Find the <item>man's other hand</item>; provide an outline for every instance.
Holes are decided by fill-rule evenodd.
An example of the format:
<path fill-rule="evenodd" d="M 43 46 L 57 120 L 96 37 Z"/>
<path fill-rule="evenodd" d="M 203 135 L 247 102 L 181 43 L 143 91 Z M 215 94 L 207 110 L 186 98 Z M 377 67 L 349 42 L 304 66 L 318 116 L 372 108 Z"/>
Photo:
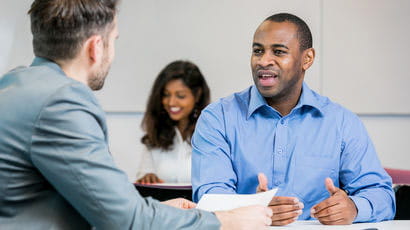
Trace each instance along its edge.
<path fill-rule="evenodd" d="M 351 224 L 357 216 L 357 209 L 354 203 L 348 196 L 345 191 L 334 186 L 333 181 L 329 178 L 325 178 L 325 185 L 330 195 L 329 198 L 312 207 L 311 212 L 311 216 L 318 219 L 322 224 L 329 225 L 344 225 Z"/>

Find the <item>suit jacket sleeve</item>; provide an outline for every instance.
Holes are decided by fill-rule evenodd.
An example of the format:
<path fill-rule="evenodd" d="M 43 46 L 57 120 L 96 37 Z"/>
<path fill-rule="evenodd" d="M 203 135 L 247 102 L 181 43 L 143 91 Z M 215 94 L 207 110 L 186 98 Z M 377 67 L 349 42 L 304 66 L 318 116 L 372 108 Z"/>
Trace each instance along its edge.
<path fill-rule="evenodd" d="M 40 172 L 51 184 L 87 221 L 98 229 L 165 229 L 171 226 L 176 229 L 219 229 L 219 223 L 214 214 L 197 210 L 183 210 L 170 207 L 149 198 L 142 198 L 128 180 L 127 175 L 116 167 L 108 148 L 104 114 L 92 93 L 86 86 L 80 83 L 72 83 L 57 90 L 46 102 L 36 122 L 32 137 L 32 146 L 30 150 L 31 159 Z"/>

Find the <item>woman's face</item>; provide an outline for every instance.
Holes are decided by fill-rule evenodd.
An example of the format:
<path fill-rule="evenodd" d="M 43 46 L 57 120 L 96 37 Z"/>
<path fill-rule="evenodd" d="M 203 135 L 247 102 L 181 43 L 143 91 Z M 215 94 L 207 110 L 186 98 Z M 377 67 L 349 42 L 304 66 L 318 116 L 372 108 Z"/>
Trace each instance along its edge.
<path fill-rule="evenodd" d="M 190 88 L 185 85 L 182 80 L 178 79 L 168 82 L 165 86 L 162 99 L 162 103 L 164 108 L 169 115 L 171 119 L 178 122 L 188 120 L 189 116 L 191 113 L 195 105 L 195 98 Z"/>

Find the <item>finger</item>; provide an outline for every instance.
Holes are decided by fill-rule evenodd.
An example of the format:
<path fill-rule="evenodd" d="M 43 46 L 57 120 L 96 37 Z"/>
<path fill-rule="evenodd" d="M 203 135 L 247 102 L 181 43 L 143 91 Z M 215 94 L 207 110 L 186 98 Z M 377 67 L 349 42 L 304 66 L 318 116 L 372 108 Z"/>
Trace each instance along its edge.
<path fill-rule="evenodd" d="M 164 181 L 159 178 L 156 174 L 153 174 L 153 183 L 164 183 Z"/>
<path fill-rule="evenodd" d="M 269 226 L 272 225 L 272 219 L 270 217 L 266 217 L 265 219 L 264 217 L 264 222 L 265 226 Z"/>
<path fill-rule="evenodd" d="M 341 206 L 339 205 L 333 205 L 319 211 L 317 211 L 314 213 L 314 217 L 317 218 L 325 217 L 333 215 L 341 212 L 341 209 L 337 207 Z"/>
<path fill-rule="evenodd" d="M 196 207 L 196 204 L 195 203 L 185 199 L 183 200 L 184 204 L 183 205 L 184 209 L 191 209 Z"/>
<path fill-rule="evenodd" d="M 297 217 L 292 217 L 292 218 L 277 220 L 272 220 L 272 226 L 282 226 L 287 225 L 297 220 Z"/>
<path fill-rule="evenodd" d="M 341 200 L 340 201 L 340 196 L 334 195 L 336 196 L 332 196 L 329 198 L 312 207 L 310 211 L 311 212 L 311 216 L 314 217 L 312 214 L 314 214 L 320 212 L 320 211 L 335 205 L 340 204 Z"/>
<path fill-rule="evenodd" d="M 269 190 L 268 189 L 268 181 L 266 175 L 262 173 L 259 173 L 258 176 L 258 180 L 259 184 L 257 188 L 257 192 L 261 192 Z"/>
<path fill-rule="evenodd" d="M 147 183 L 147 179 L 145 175 L 143 178 L 141 178 L 140 182 L 141 180 L 141 184 L 146 184 Z"/>
<path fill-rule="evenodd" d="M 275 196 L 275 198 L 274 196 L 269 204 L 269 206 L 282 205 L 294 205 L 300 203 L 299 199 L 296 197 L 289 197 Z"/>
<path fill-rule="evenodd" d="M 338 225 L 351 224 L 343 218 L 339 218 L 341 219 L 338 219 L 330 221 L 323 220 L 319 220 L 319 222 L 325 225 Z"/>
<path fill-rule="evenodd" d="M 157 183 L 158 179 L 156 175 L 155 174 L 151 174 L 153 175 L 150 175 L 150 182 L 153 183 Z"/>
<path fill-rule="evenodd" d="M 288 205 L 284 205 L 270 206 L 270 209 L 271 207 L 273 213 L 276 214 L 284 213 L 289 212 L 295 211 L 302 210 L 304 206 L 303 203 L 298 202 L 300 203 L 296 204 Z"/>
<path fill-rule="evenodd" d="M 265 207 L 264 206 L 265 212 L 265 213 L 271 220 L 272 215 L 273 217 L 273 212 L 271 208 Z"/>
<path fill-rule="evenodd" d="M 336 187 L 335 187 L 333 182 L 331 178 L 327 177 L 325 180 L 325 184 L 326 188 L 330 194 L 331 195 L 335 194 L 339 189 Z"/>
<path fill-rule="evenodd" d="M 272 217 L 272 220 L 275 221 L 282 221 L 290 219 L 297 219 L 298 216 L 302 214 L 302 210 L 294 210 L 296 211 L 291 211 L 283 213 L 274 213 Z"/>
<path fill-rule="evenodd" d="M 320 221 L 327 221 L 325 222 L 336 221 L 342 219 L 343 219 L 343 214 L 340 210 L 339 212 L 332 212 L 327 215 L 322 214 L 316 218 Z"/>
<path fill-rule="evenodd" d="M 146 178 L 148 179 L 148 183 L 150 184 L 155 183 L 155 175 L 151 174 Z"/>

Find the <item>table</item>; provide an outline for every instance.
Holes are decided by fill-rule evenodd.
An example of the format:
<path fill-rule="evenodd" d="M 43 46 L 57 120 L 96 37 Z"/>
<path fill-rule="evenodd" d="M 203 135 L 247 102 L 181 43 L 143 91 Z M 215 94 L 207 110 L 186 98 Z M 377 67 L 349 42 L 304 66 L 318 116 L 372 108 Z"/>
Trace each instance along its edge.
<path fill-rule="evenodd" d="M 332 225 L 334 226 L 320 224 L 318 221 L 297 221 L 293 223 L 286 226 L 273 226 L 268 229 L 273 230 L 290 230 L 294 229 L 313 230 L 323 230 L 321 229 L 328 230 L 326 229 L 333 230 L 377 230 L 410 230 L 410 220 L 395 220 L 391 221 L 387 221 L 375 223 L 360 223 L 349 225 Z"/>
<path fill-rule="evenodd" d="M 189 184 L 162 183 L 154 184 L 141 184 L 135 183 L 134 185 L 136 189 L 137 189 L 141 196 L 146 197 L 150 196 L 151 197 L 160 201 L 165 201 L 170 199 L 179 198 L 184 198 L 188 200 L 192 200 L 192 186 Z"/>

